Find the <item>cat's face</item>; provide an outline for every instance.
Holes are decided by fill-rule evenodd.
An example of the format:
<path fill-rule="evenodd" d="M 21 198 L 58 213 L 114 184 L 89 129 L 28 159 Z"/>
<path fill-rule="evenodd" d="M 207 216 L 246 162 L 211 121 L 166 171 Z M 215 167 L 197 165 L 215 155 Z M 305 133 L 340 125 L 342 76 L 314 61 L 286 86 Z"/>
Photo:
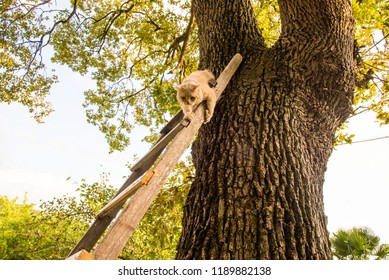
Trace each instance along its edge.
<path fill-rule="evenodd" d="M 201 94 L 200 90 L 199 85 L 187 84 L 183 84 L 185 85 L 177 85 L 175 88 L 177 92 L 177 97 L 178 101 L 182 104 L 193 106 L 197 104 L 202 101 L 201 98 Z"/>

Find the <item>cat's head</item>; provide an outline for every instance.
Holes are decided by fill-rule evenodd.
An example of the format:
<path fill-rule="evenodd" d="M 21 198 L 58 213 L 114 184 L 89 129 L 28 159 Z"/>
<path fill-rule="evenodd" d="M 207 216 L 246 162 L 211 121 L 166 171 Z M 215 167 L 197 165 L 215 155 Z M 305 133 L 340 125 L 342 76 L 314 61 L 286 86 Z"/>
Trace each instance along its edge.
<path fill-rule="evenodd" d="M 201 90 L 198 84 L 186 83 L 183 84 L 175 86 L 175 90 L 177 91 L 177 98 L 179 102 L 186 105 L 190 105 L 192 106 L 197 104 L 201 102 L 202 101 L 202 97 Z"/>

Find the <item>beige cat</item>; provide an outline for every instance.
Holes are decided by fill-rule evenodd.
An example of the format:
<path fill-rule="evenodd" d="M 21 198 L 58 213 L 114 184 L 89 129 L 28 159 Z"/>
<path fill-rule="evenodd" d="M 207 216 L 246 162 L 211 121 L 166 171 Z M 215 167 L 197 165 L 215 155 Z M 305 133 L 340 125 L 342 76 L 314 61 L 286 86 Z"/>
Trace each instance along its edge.
<path fill-rule="evenodd" d="M 216 84 L 215 77 L 210 71 L 206 70 L 200 70 L 192 73 L 184 79 L 180 85 L 175 86 L 175 90 L 177 91 L 177 100 L 181 105 L 186 119 L 191 121 L 194 117 L 193 108 L 204 100 L 206 100 L 206 106 L 204 122 L 205 123 L 209 122 L 212 117 L 214 112 L 214 108 L 216 104 L 216 97 L 214 89 L 210 87 L 210 85 L 215 86 Z"/>

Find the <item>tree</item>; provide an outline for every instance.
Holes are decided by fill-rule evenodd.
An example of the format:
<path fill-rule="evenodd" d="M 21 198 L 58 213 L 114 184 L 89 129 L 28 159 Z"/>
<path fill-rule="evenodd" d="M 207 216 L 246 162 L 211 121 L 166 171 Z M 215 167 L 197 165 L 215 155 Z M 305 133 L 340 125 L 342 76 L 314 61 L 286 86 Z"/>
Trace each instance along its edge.
<path fill-rule="evenodd" d="M 22 204 L 17 204 L 16 199 L 10 200 L 6 197 L 0 197 L 0 226 L 1 230 L 0 237 L 0 259 L 64 259 L 77 241 L 80 239 L 91 221 L 102 206 L 113 196 L 114 192 L 113 188 L 106 183 L 106 177 L 103 177 L 101 182 L 90 184 L 83 181 L 77 189 L 78 197 L 65 195 L 42 203 L 39 210 L 34 208 L 35 204 L 28 204 L 26 196 Z"/>
<path fill-rule="evenodd" d="M 385 259 L 389 254 L 389 248 L 388 244 L 383 244 L 379 245 L 380 238 L 373 233 L 371 229 L 364 227 L 366 228 L 353 228 L 349 230 L 339 230 L 335 233 L 331 239 L 331 244 L 332 242 L 334 256 L 341 260 L 368 260 L 372 256 L 376 256 L 376 259 Z"/>
<path fill-rule="evenodd" d="M 26 195 L 21 205 L 16 203 L 17 199 L 9 200 L 8 197 L 0 196 L 0 259 L 26 259 L 31 249 L 29 241 L 31 237 L 29 231 L 33 226 L 33 214 L 32 210 L 34 206 L 33 204 L 29 204 L 28 205 Z"/>
<path fill-rule="evenodd" d="M 92 71 L 98 90 L 85 92 L 87 118 L 105 134 L 112 149 L 123 149 L 129 142 L 128 134 L 133 126 L 141 124 L 154 129 L 179 109 L 171 85 L 196 68 L 207 68 L 218 75 L 235 53 L 240 52 L 245 60 L 217 105 L 215 115 L 209 124 L 203 126 L 193 146 L 192 153 L 196 174 L 184 210 L 183 229 L 178 248 L 177 259 L 332 259 L 323 204 L 322 188 L 327 161 L 332 151 L 338 129 L 351 115 L 367 110 L 374 110 L 383 123 L 387 123 L 388 88 L 386 67 L 387 46 L 379 47 L 372 34 L 379 29 L 383 32 L 383 43 L 387 37 L 387 3 L 381 0 L 352 1 L 359 22 L 355 28 L 350 2 L 346 0 L 295 1 L 250 0 L 211 1 L 195 0 L 191 1 L 112 1 L 72 0 L 70 8 L 44 9 L 41 1 L 24 2 L 7 0 L 2 12 L 6 28 L 4 44 L 17 56 L 19 48 L 29 48 L 31 63 L 40 54 L 44 45 L 52 45 L 54 49 L 53 61 L 66 64 L 83 74 Z M 20 20 L 28 26 L 34 21 L 46 23 L 48 27 L 40 31 L 21 28 L 16 23 Z M 19 75 L 18 71 L 9 71 L 10 75 Z M 355 84 L 359 87 L 354 99 Z"/>

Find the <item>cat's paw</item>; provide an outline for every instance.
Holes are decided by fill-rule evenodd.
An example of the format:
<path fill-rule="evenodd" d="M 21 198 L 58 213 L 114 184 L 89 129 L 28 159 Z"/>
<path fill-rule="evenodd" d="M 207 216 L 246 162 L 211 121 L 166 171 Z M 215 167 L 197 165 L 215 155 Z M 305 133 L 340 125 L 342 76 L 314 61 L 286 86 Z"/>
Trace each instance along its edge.
<path fill-rule="evenodd" d="M 205 110 L 205 112 L 204 123 L 208 123 L 212 117 L 212 114 L 208 111 L 210 110 Z"/>
<path fill-rule="evenodd" d="M 191 112 L 188 113 L 187 112 L 184 118 L 189 121 L 191 122 L 193 120 L 194 116 L 195 115 Z"/>

